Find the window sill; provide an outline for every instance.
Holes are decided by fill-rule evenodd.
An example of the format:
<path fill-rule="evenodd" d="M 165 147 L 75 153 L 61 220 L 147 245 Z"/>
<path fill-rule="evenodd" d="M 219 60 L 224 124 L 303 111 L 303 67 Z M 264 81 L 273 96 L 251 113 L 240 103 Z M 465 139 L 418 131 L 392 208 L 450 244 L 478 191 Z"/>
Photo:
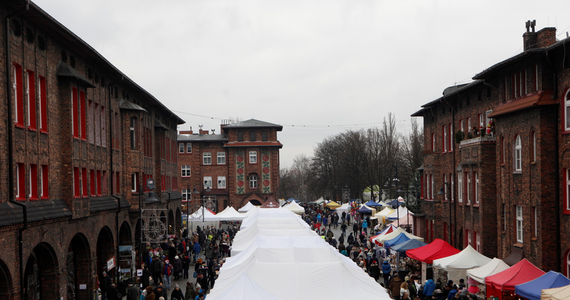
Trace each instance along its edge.
<path fill-rule="evenodd" d="M 480 205 L 480 203 L 475 203 L 471 206 L 476 207 L 478 208 Z"/>
<path fill-rule="evenodd" d="M 522 174 L 522 170 L 520 171 L 513 171 L 513 173 L 511 174 L 516 175 L 521 175 Z"/>
<path fill-rule="evenodd" d="M 536 165 L 536 161 L 534 161 L 529 164 L 531 165 Z"/>
<path fill-rule="evenodd" d="M 42 134 L 48 134 L 48 131 L 43 129 L 41 129 L 40 132 Z"/>
<path fill-rule="evenodd" d="M 31 201 L 35 201 L 40 200 L 36 197 L 30 197 L 29 200 Z"/>
<path fill-rule="evenodd" d="M 564 209 L 563 214 L 570 215 L 570 210 L 565 210 Z"/>
<path fill-rule="evenodd" d="M 47 196 L 42 196 L 41 199 L 43 200 L 47 200 L 50 198 Z"/>
<path fill-rule="evenodd" d="M 16 128 L 25 129 L 25 126 L 22 124 L 20 123 L 16 123 L 14 124 Z"/>
<path fill-rule="evenodd" d="M 33 127 L 28 127 L 28 130 L 33 132 L 37 132 L 37 128 Z"/>

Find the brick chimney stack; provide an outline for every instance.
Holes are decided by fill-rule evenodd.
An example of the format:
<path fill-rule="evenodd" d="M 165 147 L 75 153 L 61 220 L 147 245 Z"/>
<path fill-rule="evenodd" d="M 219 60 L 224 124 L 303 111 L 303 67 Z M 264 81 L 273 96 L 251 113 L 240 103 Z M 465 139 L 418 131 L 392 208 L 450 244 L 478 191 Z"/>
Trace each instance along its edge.
<path fill-rule="evenodd" d="M 550 27 L 544 28 L 537 32 L 535 32 L 536 20 L 530 21 L 530 20 L 526 22 L 526 27 L 527 31 L 523 35 L 524 52 L 531 49 L 542 48 L 547 47 L 556 43 L 556 28 Z"/>

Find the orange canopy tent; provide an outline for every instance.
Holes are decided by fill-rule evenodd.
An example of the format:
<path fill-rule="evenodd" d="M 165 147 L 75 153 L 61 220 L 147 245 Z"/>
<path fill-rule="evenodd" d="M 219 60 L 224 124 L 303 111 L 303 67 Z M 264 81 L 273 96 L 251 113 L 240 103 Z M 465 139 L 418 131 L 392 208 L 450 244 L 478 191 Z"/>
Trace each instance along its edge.
<path fill-rule="evenodd" d="M 522 259 L 522 260 L 508 269 L 493 275 L 485 278 L 486 287 L 486 293 L 487 297 L 495 296 L 499 299 L 503 299 L 503 292 L 515 292 L 515 286 L 535 279 L 545 274 L 545 272 L 535 266 L 526 259 Z"/>
<path fill-rule="evenodd" d="M 452 246 L 448 243 L 440 239 L 435 239 L 433 242 L 425 246 L 414 249 L 407 250 L 406 253 L 410 258 L 423 262 L 430 264 L 432 264 L 434 260 L 450 256 L 459 253 L 460 251 Z"/>

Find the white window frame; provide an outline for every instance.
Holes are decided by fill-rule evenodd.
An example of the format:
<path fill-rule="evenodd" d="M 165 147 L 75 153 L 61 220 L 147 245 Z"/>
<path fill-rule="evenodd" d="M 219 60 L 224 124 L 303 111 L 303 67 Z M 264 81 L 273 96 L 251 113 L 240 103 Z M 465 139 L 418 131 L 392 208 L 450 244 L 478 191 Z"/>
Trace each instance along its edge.
<path fill-rule="evenodd" d="M 471 119 L 472 118 L 468 118 L 467 127 L 468 125 L 468 132 L 470 132 L 472 128 Z"/>
<path fill-rule="evenodd" d="M 444 174 L 444 185 L 445 189 L 444 198 L 447 202 L 448 199 L 448 183 L 447 174 Z"/>
<path fill-rule="evenodd" d="M 255 174 L 251 174 L 249 177 L 249 185 L 250 189 L 257 189 L 258 187 L 258 176 Z"/>
<path fill-rule="evenodd" d="M 191 194 L 189 189 L 182 189 L 181 194 L 182 192 L 182 200 L 185 200 L 187 204 L 185 205 L 188 205 L 188 201 L 192 199 L 189 199 L 189 197 Z"/>
<path fill-rule="evenodd" d="M 479 174 L 478 172 L 474 172 L 475 187 L 474 190 L 474 199 L 476 204 L 479 204 Z"/>
<path fill-rule="evenodd" d="M 451 201 L 454 201 L 455 200 L 454 193 L 454 174 L 452 173 L 450 174 L 451 188 Z"/>
<path fill-rule="evenodd" d="M 45 165 L 41 165 L 40 172 L 39 171 L 40 181 L 40 185 L 41 189 L 40 196 L 42 199 L 45 195 L 44 192 L 44 188 L 45 180 L 49 180 L 47 178 L 43 178 L 46 176 L 44 176 L 45 168 L 47 168 L 47 166 Z M 86 183 L 83 184 L 86 185 Z M 86 186 L 85 188 L 87 188 Z"/>
<path fill-rule="evenodd" d="M 484 114 L 479 114 L 479 122 L 480 128 L 484 128 L 485 130 L 486 126 L 485 128 Z"/>
<path fill-rule="evenodd" d="M 226 158 L 225 154 L 227 154 L 224 152 L 217 152 L 217 164 L 220 165 L 225 165 L 226 163 Z"/>
<path fill-rule="evenodd" d="M 217 179 L 217 188 L 220 189 L 225 189 L 226 187 L 226 177 L 224 176 L 218 176 Z"/>
<path fill-rule="evenodd" d="M 514 157 L 514 168 L 516 172 L 521 172 L 522 170 L 522 144 L 520 135 L 517 135 L 516 140 L 515 138 Z"/>
<path fill-rule="evenodd" d="M 206 165 L 211 165 L 212 161 L 211 158 L 211 154 L 210 152 L 206 152 L 204 153 L 203 154 L 203 164 Z"/>
<path fill-rule="evenodd" d="M 447 152 L 448 150 L 448 139 L 447 125 L 444 125 L 443 128 L 443 152 Z"/>
<path fill-rule="evenodd" d="M 517 205 L 516 208 L 516 236 L 517 242 L 522 243 L 524 242 L 523 221 L 523 209 L 522 205 Z"/>
<path fill-rule="evenodd" d="M 460 172 L 458 174 L 458 202 L 461 203 L 463 202 L 463 174 L 464 173 Z"/>
<path fill-rule="evenodd" d="M 460 126 L 461 132 L 465 133 L 464 126 L 464 120 L 460 120 Z"/>
<path fill-rule="evenodd" d="M 536 132 L 533 132 L 532 137 L 533 144 L 532 161 L 535 162 L 536 162 L 537 156 L 537 147 Z"/>
<path fill-rule="evenodd" d="M 185 153 L 185 143 L 179 143 L 179 153 Z"/>
<path fill-rule="evenodd" d="M 466 172 L 466 183 L 467 203 L 468 205 L 471 204 L 471 191 L 470 193 L 471 187 L 471 174 L 470 172 Z"/>
<path fill-rule="evenodd" d="M 454 149 L 454 136 L 453 125 L 451 122 L 449 125 L 449 135 L 450 151 L 453 151 Z"/>
<path fill-rule="evenodd" d="M 131 173 L 131 184 L 132 184 L 131 188 L 131 192 L 136 193 L 138 190 L 138 173 L 134 172 L 136 173 Z M 93 190 L 91 193 L 93 194 Z"/>
<path fill-rule="evenodd" d="M 480 252 L 480 249 L 481 241 L 479 233 L 478 235 L 477 232 L 474 232 L 474 233 L 476 236 L 476 251 L 479 252 Z"/>
<path fill-rule="evenodd" d="M 190 142 L 186 143 L 186 153 L 192 153 L 192 144 L 193 143 Z"/>
<path fill-rule="evenodd" d="M 257 162 L 257 151 L 249 151 L 249 163 L 252 164 L 256 164 Z"/>
<path fill-rule="evenodd" d="M 191 165 L 182 165 L 181 168 L 181 177 L 191 177 Z"/>
<path fill-rule="evenodd" d="M 203 183 L 204 189 L 207 189 L 209 186 L 211 190 L 213 188 L 212 183 L 212 177 L 210 176 L 204 176 L 203 179 Z"/>
<path fill-rule="evenodd" d="M 432 201 L 434 198 L 434 187 L 435 189 L 434 182 L 434 178 L 433 174 L 431 175 L 430 176 L 431 186 L 430 190 L 431 196 L 430 194 Z"/>

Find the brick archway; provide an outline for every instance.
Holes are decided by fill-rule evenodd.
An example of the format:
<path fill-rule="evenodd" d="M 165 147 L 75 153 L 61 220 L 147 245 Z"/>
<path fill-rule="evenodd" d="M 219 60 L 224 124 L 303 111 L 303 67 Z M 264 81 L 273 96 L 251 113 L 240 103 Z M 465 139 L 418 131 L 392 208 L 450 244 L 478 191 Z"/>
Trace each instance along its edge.
<path fill-rule="evenodd" d="M 39 243 L 33 250 L 28 258 L 24 275 L 25 294 L 23 298 L 31 300 L 42 299 L 59 299 L 59 286 L 60 279 L 59 264 L 53 247 L 47 243 Z"/>
<path fill-rule="evenodd" d="M 91 287 L 91 250 L 87 238 L 81 233 L 79 233 L 74 236 L 69 245 L 67 255 L 67 293 L 68 299 L 88 299 L 91 291 L 93 287 Z M 87 289 L 79 289 L 80 285 L 86 285 Z"/>
<path fill-rule="evenodd" d="M 0 259 L 0 299 L 9 299 L 7 300 L 13 299 L 13 295 L 16 293 L 13 291 L 13 287 L 12 278 L 10 274 L 9 270 L 6 264 Z"/>
<path fill-rule="evenodd" d="M 100 230 L 97 240 L 97 247 L 96 251 L 97 257 L 97 276 L 102 276 L 102 272 L 106 270 L 108 277 L 115 278 L 115 273 L 117 268 L 115 267 L 110 270 L 107 270 L 107 262 L 112 259 L 115 253 L 115 246 L 114 242 L 113 235 L 109 227 L 105 226 Z M 116 258 L 115 263 L 116 265 Z"/>

